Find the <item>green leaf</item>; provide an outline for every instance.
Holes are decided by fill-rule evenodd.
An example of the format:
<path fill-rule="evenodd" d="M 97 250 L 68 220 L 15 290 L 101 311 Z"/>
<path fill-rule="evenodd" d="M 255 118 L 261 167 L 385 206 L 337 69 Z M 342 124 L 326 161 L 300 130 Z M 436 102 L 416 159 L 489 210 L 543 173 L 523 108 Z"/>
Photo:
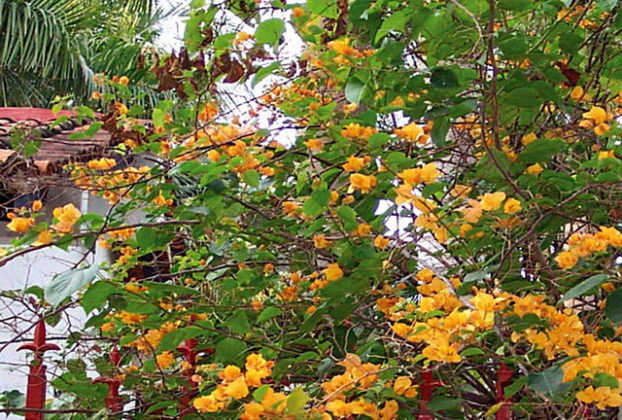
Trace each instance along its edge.
<path fill-rule="evenodd" d="M 440 67 L 432 70 L 430 81 L 434 87 L 441 89 L 449 89 L 458 87 L 459 85 L 457 76 L 453 70 L 446 68 L 440 68 Z"/>
<path fill-rule="evenodd" d="M 309 398 L 305 393 L 302 387 L 298 387 L 288 395 L 286 406 L 286 410 L 288 414 L 296 416 L 303 414 L 305 406 Z"/>
<path fill-rule="evenodd" d="M 611 375 L 606 373 L 601 372 L 595 374 L 592 384 L 594 388 L 604 387 L 603 386 L 617 389 L 619 386 L 619 382 L 617 378 Z"/>
<path fill-rule="evenodd" d="M 439 411 L 452 409 L 460 405 L 463 399 L 457 398 L 452 398 L 445 396 L 437 396 L 432 399 L 428 404 L 428 408 L 433 412 L 437 412 Z"/>
<path fill-rule="evenodd" d="M 149 250 L 162 247 L 166 245 L 171 238 L 171 234 L 161 231 L 155 229 L 150 227 L 141 227 L 136 233 L 136 240 L 139 247 L 143 250 Z"/>
<path fill-rule="evenodd" d="M 54 306 L 59 304 L 72 294 L 91 282 L 95 279 L 99 269 L 99 265 L 92 265 L 92 266 L 85 268 L 67 271 L 63 273 L 56 275 L 52 280 L 45 288 L 45 300 Z"/>
<path fill-rule="evenodd" d="M 156 128 L 163 127 L 165 118 L 167 114 L 167 112 L 161 109 L 157 108 L 152 110 L 152 118 L 153 124 Z"/>
<path fill-rule="evenodd" d="M 240 335 L 243 335 L 250 331 L 250 325 L 246 316 L 243 310 L 236 310 L 232 315 L 232 316 L 227 319 L 225 323 L 232 331 Z"/>
<path fill-rule="evenodd" d="M 560 140 L 542 139 L 538 139 L 528 144 L 524 151 L 519 154 L 519 159 L 526 164 L 532 164 L 538 162 L 546 162 L 550 160 L 553 155 L 560 153 L 565 146 L 565 143 Z"/>
<path fill-rule="evenodd" d="M 478 281 L 484 279 L 488 276 L 488 273 L 487 273 L 483 271 L 476 271 L 474 272 L 468 273 L 468 274 L 464 276 L 463 283 L 473 282 L 474 281 Z"/>
<path fill-rule="evenodd" d="M 281 63 L 277 61 L 265 67 L 263 67 L 256 72 L 251 83 L 251 87 L 255 87 L 257 84 L 270 75 L 276 70 L 281 67 Z"/>
<path fill-rule="evenodd" d="M 604 11 L 610 12 L 611 11 L 615 8 L 618 3 L 619 0 L 597 0 L 596 4 L 597 3 L 598 7 Z"/>
<path fill-rule="evenodd" d="M 540 106 L 543 102 L 538 92 L 534 89 L 527 87 L 519 87 L 504 95 L 500 97 L 500 102 L 509 105 L 520 107 L 536 107 Z"/>
<path fill-rule="evenodd" d="M 510 398 L 523 388 L 526 385 L 527 381 L 527 377 L 523 376 L 522 376 L 511 384 L 505 387 L 504 390 L 504 394 L 506 398 Z"/>
<path fill-rule="evenodd" d="M 392 140 L 391 136 L 385 133 L 377 133 L 372 135 L 369 139 L 369 143 L 370 147 L 374 148 L 382 146 Z"/>
<path fill-rule="evenodd" d="M 246 184 L 250 186 L 255 188 L 259 186 L 260 176 L 260 174 L 255 170 L 246 170 L 243 174 L 243 179 Z"/>
<path fill-rule="evenodd" d="M 179 328 L 168 333 L 162 338 L 158 346 L 158 351 L 168 351 L 175 350 L 179 345 L 183 341 L 187 339 L 194 338 L 198 337 L 205 333 L 205 330 L 195 326 L 188 326 L 190 327 Z"/>
<path fill-rule="evenodd" d="M 282 19 L 272 18 L 264 21 L 260 23 L 255 32 L 255 39 L 257 43 L 262 44 L 267 44 L 275 46 L 279 43 L 280 38 L 284 30 L 284 23 Z"/>
<path fill-rule="evenodd" d="M 336 0 L 307 0 L 306 3 L 307 9 L 313 14 L 323 16 L 331 19 L 335 19 L 338 17 L 339 13 Z"/>
<path fill-rule="evenodd" d="M 386 19 L 384 19 L 379 29 L 376 34 L 374 42 L 377 43 L 388 34 L 393 31 L 402 32 L 405 28 L 407 22 L 409 18 L 403 11 L 395 11 Z"/>
<path fill-rule="evenodd" d="M 260 314 L 257 319 L 257 322 L 263 322 L 267 320 L 282 314 L 283 311 L 279 308 L 272 306 L 265 308 Z"/>
<path fill-rule="evenodd" d="M 447 134 L 450 127 L 450 121 L 448 117 L 442 117 L 434 120 L 433 126 L 431 132 L 432 139 L 434 143 L 437 147 L 443 147 L 445 144 Z"/>
<path fill-rule="evenodd" d="M 253 397 L 256 401 L 261 403 L 270 386 L 270 385 L 265 384 L 267 385 L 263 385 L 256 389 L 253 393 Z"/>
<path fill-rule="evenodd" d="M 237 339 L 231 338 L 225 338 L 217 343 L 215 347 L 215 355 L 217 360 L 223 363 L 228 363 L 235 362 L 241 360 L 245 353 L 247 348 L 246 344 L 242 341 Z"/>
<path fill-rule="evenodd" d="M 564 373 L 561 367 L 556 365 L 549 368 L 541 372 L 530 374 L 527 378 L 527 383 L 530 388 L 538 392 L 541 392 L 550 396 L 554 396 L 561 390 Z"/>
<path fill-rule="evenodd" d="M 622 288 L 619 288 L 610 294 L 607 298 L 605 309 L 605 313 L 609 319 L 617 325 L 622 324 Z"/>
<path fill-rule="evenodd" d="M 340 206 L 337 210 L 337 214 L 342 221 L 344 222 L 344 226 L 347 231 L 351 231 L 355 230 L 358 226 L 356 219 L 356 215 L 355 211 L 351 208 L 347 206 Z"/>
<path fill-rule="evenodd" d="M 311 216 L 316 216 L 320 214 L 324 208 L 324 207 L 328 205 L 330 198 L 330 192 L 326 189 L 317 189 L 312 192 L 311 196 L 307 199 L 303 205 L 302 210 L 304 214 Z"/>
<path fill-rule="evenodd" d="M 356 103 L 358 105 L 360 102 L 363 91 L 365 87 L 365 84 L 361 82 L 357 79 L 351 79 L 346 83 L 345 91 L 346 99 L 350 102 Z"/>
<path fill-rule="evenodd" d="M 577 297 L 582 296 L 587 292 L 595 288 L 601 284 L 608 279 L 608 276 L 604 274 L 597 274 L 590 277 L 572 288 L 563 295 L 561 299 L 563 301 L 573 299 Z"/>
<path fill-rule="evenodd" d="M 500 0 L 498 6 L 501 10 L 522 11 L 528 9 L 534 2 L 531 0 Z"/>
<path fill-rule="evenodd" d="M 82 297 L 81 301 L 81 305 L 87 314 L 96 308 L 100 309 L 107 300 L 109 295 L 119 292 L 119 289 L 110 283 L 103 281 L 99 281 L 89 287 Z"/>

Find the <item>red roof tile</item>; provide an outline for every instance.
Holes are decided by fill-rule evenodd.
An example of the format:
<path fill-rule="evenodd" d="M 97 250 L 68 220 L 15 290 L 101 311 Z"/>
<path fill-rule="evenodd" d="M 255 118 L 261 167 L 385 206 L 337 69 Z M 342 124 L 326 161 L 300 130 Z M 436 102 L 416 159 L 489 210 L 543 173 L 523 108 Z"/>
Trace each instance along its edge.
<path fill-rule="evenodd" d="M 58 115 L 53 114 L 51 110 L 34 108 L 0 108 L 0 166 L 16 153 L 10 147 L 10 131 L 17 127 L 31 132 L 30 138 L 42 142 L 36 153 L 32 156 L 32 160 L 25 160 L 26 167 L 33 166 L 27 163 L 32 161 L 41 173 L 52 173 L 60 171 L 63 165 L 72 161 L 82 161 L 101 156 L 112 143 L 111 137 L 108 132 L 101 130 L 92 137 L 83 139 L 71 139 L 71 135 L 84 131 L 92 121 L 82 121 L 72 118 L 52 128 L 49 124 L 61 115 L 73 117 L 76 113 L 69 111 L 61 111 Z"/>

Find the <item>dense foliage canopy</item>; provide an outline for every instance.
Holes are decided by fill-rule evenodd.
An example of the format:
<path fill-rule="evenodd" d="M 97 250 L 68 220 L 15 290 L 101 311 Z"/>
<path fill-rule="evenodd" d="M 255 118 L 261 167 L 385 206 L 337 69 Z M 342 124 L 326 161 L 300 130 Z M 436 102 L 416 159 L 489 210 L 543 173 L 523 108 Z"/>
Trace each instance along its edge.
<path fill-rule="evenodd" d="M 92 75 L 102 72 L 128 76 L 132 79 L 135 93 L 156 95 L 140 82 L 149 75 L 146 66 L 140 66 L 140 60 L 150 62 L 151 53 L 157 51 L 155 44 L 159 31 L 158 24 L 162 18 L 179 12 L 178 8 L 159 8 L 154 0 L 0 0 L 0 106 L 48 106 L 56 96 L 72 96 L 75 103 L 81 104 L 89 100 L 95 86 L 92 81 Z"/>
<path fill-rule="evenodd" d="M 130 418 L 173 418 L 183 409 L 183 397 L 190 392 L 193 410 L 183 418 L 302 419 L 358 418 L 407 419 L 429 410 L 440 418 L 485 418 L 508 408 L 516 418 L 613 418 L 620 407 L 622 294 L 619 266 L 622 167 L 619 123 L 622 101 L 622 17 L 615 0 L 428 0 L 309 0 L 304 4 L 237 0 L 210 3 L 194 0 L 187 24 L 185 50 L 165 58 L 153 69 L 161 89 L 175 92 L 177 99 L 158 103 L 149 125 L 132 117 L 143 110 L 126 106 L 132 92 L 110 74 L 96 81 L 106 87 L 104 127 L 124 142 L 116 153 L 152 156 L 152 167 L 118 167 L 112 156 L 70 168 L 76 186 L 106 198 L 112 206 L 107 215 L 81 214 L 72 204 L 55 210 L 51 225 L 39 221 L 40 207 L 15 211 L 9 228 L 25 234 L 3 251 L 0 265 L 34 249 L 68 245 L 74 237 L 92 251 L 98 241 L 116 257 L 105 266 L 77 268 L 54 279 L 41 296 L 41 314 L 53 314 L 78 304 L 90 315 L 86 328 L 76 332 L 73 342 L 100 335 L 103 350 L 118 344 L 122 363 L 114 368 L 101 353 L 91 361 L 67 360 L 65 373 L 52 383 L 72 408 L 104 409 L 107 386 L 90 382 L 83 370 L 92 361 L 103 374 L 120 376 Z M 201 352 L 195 368 L 177 347 L 188 339 Z M 432 399 L 426 402 L 421 377 L 431 372 L 436 384 Z M 503 367 L 512 375 L 498 399 L 497 374 Z M 128 216 L 141 211 L 142 223 L 128 223 Z"/>

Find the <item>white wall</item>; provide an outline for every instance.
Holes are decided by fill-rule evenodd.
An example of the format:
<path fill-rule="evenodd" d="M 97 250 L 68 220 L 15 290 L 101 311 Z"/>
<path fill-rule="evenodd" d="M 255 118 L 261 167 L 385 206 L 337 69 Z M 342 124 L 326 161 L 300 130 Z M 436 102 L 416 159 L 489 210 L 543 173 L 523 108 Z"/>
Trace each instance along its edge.
<path fill-rule="evenodd" d="M 32 358 L 32 353 L 28 351 L 17 352 L 17 348 L 25 341 L 12 344 L 8 344 L 37 321 L 36 306 L 27 302 L 25 304 L 6 297 L 0 297 L 0 392 L 16 389 L 25 393 L 27 381 L 28 363 Z M 22 291 L 33 285 L 44 287 L 56 274 L 68 270 L 83 257 L 84 249 L 77 244 L 67 251 L 57 248 L 47 248 L 21 256 L 0 267 L 0 292 L 6 293 L 11 290 Z M 103 200 L 90 196 L 82 196 L 77 190 L 70 189 L 51 188 L 43 210 L 46 214 L 45 218 L 50 219 L 53 208 L 70 203 L 84 211 L 106 214 L 107 205 Z M 86 317 L 81 308 L 73 308 L 65 313 L 54 327 L 47 326 L 48 337 L 65 337 L 69 331 L 80 331 Z M 48 362 L 48 381 L 56 374 L 53 361 L 65 358 L 79 356 L 83 348 L 68 354 L 64 348 L 61 352 L 48 352 L 45 357 Z M 85 262 L 91 264 L 107 260 L 108 256 L 107 251 L 98 247 L 94 255 L 89 255 Z M 6 222 L 0 222 L 0 246 L 9 244 L 14 235 L 6 228 Z M 31 329 L 28 333 L 23 335 L 23 339 L 31 340 L 35 330 Z M 53 342 L 63 348 L 64 340 L 54 340 Z M 48 398 L 52 397 L 50 385 L 48 386 Z M 9 416 L 9 420 L 22 417 Z M 95 371 L 89 373 L 95 376 Z"/>

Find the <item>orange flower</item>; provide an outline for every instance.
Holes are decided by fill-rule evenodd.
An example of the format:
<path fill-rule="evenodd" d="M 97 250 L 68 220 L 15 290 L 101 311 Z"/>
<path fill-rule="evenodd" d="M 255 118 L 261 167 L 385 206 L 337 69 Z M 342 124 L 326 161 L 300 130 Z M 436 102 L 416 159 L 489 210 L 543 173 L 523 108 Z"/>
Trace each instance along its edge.
<path fill-rule="evenodd" d="M 162 370 L 166 369 L 171 365 L 172 365 L 175 359 L 174 355 L 169 351 L 166 351 L 156 356 L 156 361 L 158 368 Z"/>
<path fill-rule="evenodd" d="M 308 148 L 315 151 L 319 151 L 323 149 L 324 145 L 322 141 L 318 139 L 311 139 L 303 143 L 308 147 Z"/>
<path fill-rule="evenodd" d="M 343 272 L 338 263 L 332 263 L 327 266 L 327 268 L 323 270 L 326 280 L 331 281 L 339 280 L 339 279 L 343 277 Z"/>
<path fill-rule="evenodd" d="M 34 225 L 35 221 L 33 218 L 18 217 L 14 217 L 9 224 L 6 225 L 8 229 L 14 232 L 22 233 L 26 232 Z"/>
<path fill-rule="evenodd" d="M 394 129 L 394 133 L 400 138 L 407 140 L 411 142 L 417 142 L 420 136 L 424 134 L 424 129 L 412 122 L 411 123 L 399 129 Z"/>
<path fill-rule="evenodd" d="M 365 159 L 364 158 L 360 158 L 353 155 L 352 154 L 349 158 L 348 156 L 347 162 L 343 165 L 342 166 L 345 171 L 350 172 L 356 172 L 360 170 L 364 167 L 365 163 Z"/>
<path fill-rule="evenodd" d="M 521 208 L 521 202 L 513 198 L 509 198 L 504 205 L 504 212 L 508 214 L 512 214 L 520 210 Z"/>
<path fill-rule="evenodd" d="M 42 231 L 38 234 L 37 240 L 32 244 L 36 246 L 42 245 L 46 245 L 52 242 L 53 237 L 51 232 L 47 229 Z"/>
<path fill-rule="evenodd" d="M 481 202 L 481 206 L 482 210 L 487 211 L 493 211 L 498 209 L 503 201 L 506 197 L 506 194 L 503 192 L 496 192 L 494 193 L 487 193 L 482 197 Z"/>
<path fill-rule="evenodd" d="M 366 175 L 358 173 L 350 174 L 350 179 L 351 187 L 356 190 L 358 189 L 363 193 L 368 193 L 376 186 L 377 182 L 375 176 L 371 175 Z"/>
<path fill-rule="evenodd" d="M 539 175 L 544 169 L 542 167 L 539 163 L 534 163 L 536 164 L 531 165 L 526 169 L 526 173 L 529 174 Z"/>
<path fill-rule="evenodd" d="M 563 269 L 570 269 L 574 267 L 578 262 L 578 258 L 571 252 L 567 251 L 563 251 L 556 256 L 555 260 L 559 267 Z"/>
<path fill-rule="evenodd" d="M 389 245 L 391 239 L 383 237 L 382 235 L 379 235 L 375 237 L 374 242 L 374 246 L 380 249 L 384 249 L 385 248 Z"/>
<path fill-rule="evenodd" d="M 323 234 L 319 234 L 321 235 L 315 235 L 313 238 L 314 246 L 318 249 L 322 249 L 327 248 L 333 245 L 332 241 L 327 240 Z"/>

